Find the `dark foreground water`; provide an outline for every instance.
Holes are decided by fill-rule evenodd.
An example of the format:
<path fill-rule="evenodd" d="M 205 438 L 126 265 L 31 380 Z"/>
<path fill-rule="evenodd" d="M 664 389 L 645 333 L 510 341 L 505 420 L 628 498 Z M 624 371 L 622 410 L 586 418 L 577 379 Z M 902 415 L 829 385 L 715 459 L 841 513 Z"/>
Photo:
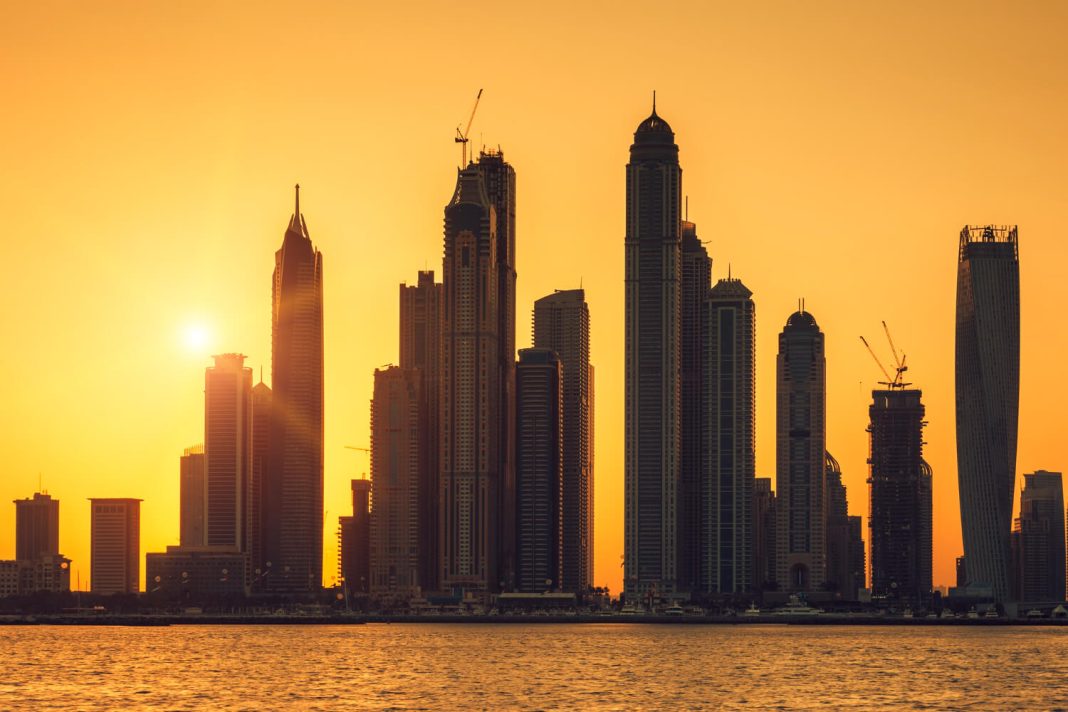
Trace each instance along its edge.
<path fill-rule="evenodd" d="M 790 709 L 1068 709 L 1068 630 L 1061 628 L 718 626 L 633 625 L 370 624 L 359 626 L 0 627 L 0 709 L 410 709 L 716 709 L 748 707 Z"/>

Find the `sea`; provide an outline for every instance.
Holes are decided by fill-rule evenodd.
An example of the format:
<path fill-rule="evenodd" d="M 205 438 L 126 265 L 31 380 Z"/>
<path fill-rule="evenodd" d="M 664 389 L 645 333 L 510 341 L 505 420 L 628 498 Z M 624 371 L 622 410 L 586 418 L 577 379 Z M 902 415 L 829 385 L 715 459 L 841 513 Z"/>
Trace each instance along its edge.
<path fill-rule="evenodd" d="M 0 626 L 0 709 L 21 710 L 587 710 L 716 710 L 727 709 L 838 710 L 1039 710 L 1068 709 L 1068 627 L 1010 627 L 737 625 L 387 623 L 358 625 L 180 625 L 165 627 L 83 626 Z"/>

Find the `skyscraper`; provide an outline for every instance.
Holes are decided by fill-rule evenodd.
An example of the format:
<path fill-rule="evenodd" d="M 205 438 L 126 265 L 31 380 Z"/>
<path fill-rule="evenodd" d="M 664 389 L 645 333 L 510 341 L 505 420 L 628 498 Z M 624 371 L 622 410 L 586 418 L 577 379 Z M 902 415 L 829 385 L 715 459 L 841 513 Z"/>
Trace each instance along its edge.
<path fill-rule="evenodd" d="M 205 441 L 204 450 L 206 497 L 205 522 L 206 542 L 207 546 L 228 548 L 238 551 L 246 551 L 247 505 L 251 460 L 252 371 L 244 365 L 245 356 L 238 354 L 214 355 L 215 365 L 206 369 L 205 382 Z"/>
<path fill-rule="evenodd" d="M 497 452 L 499 485 L 497 503 L 497 524 L 499 580 L 507 585 L 514 583 L 515 501 L 515 375 L 516 249 L 516 175 L 512 166 L 506 162 L 500 150 L 481 150 L 477 164 L 489 202 L 493 205 L 496 224 L 495 234 L 497 342 L 497 366 L 499 382 L 498 414 L 502 421 L 498 434 L 500 442 Z"/>
<path fill-rule="evenodd" d="M 264 518 L 264 491 L 268 476 L 272 419 L 272 391 L 262 380 L 261 372 L 261 381 L 252 387 L 251 448 L 251 458 L 247 503 L 247 547 L 249 567 L 249 585 L 259 591 L 267 581 L 263 576 L 267 569 L 264 554 L 265 526 L 274 526 L 273 521 Z"/>
<path fill-rule="evenodd" d="M 990 586 L 997 600 L 1007 600 L 1010 593 L 1009 561 L 1016 461 L 1019 396 L 1020 319 L 1018 244 L 1016 227 L 964 227 L 960 233 L 957 290 L 956 333 L 956 442 L 962 531 L 969 583 Z"/>
<path fill-rule="evenodd" d="M 517 418 L 516 537 L 516 586 L 519 591 L 531 592 L 562 588 L 563 529 L 564 419 L 563 373 L 560 360 L 554 351 L 541 348 L 520 349 L 516 373 Z"/>
<path fill-rule="evenodd" d="M 705 457 L 708 420 L 706 416 L 710 407 L 705 387 L 705 368 L 708 357 L 707 342 L 709 337 L 706 304 L 711 286 L 711 260 L 696 233 L 696 225 L 684 219 L 681 223 L 679 328 L 680 332 L 680 406 L 680 445 L 677 523 L 678 570 L 677 583 L 681 590 L 708 589 L 702 575 L 704 543 L 702 512 L 704 481 L 708 464 Z"/>
<path fill-rule="evenodd" d="M 500 365 L 498 298 L 497 217 L 478 166 L 472 163 L 459 172 L 455 192 L 445 210 L 444 293 L 442 366 L 440 519 L 440 587 L 483 594 L 497 589 L 500 528 L 502 428 L 507 427 L 508 417 L 500 413 L 503 370 Z"/>
<path fill-rule="evenodd" d="M 140 544 L 139 531 L 140 499 L 120 498 L 91 498 L 91 540 L 90 583 L 91 591 L 98 594 L 137 593 L 139 589 L 140 569 Z"/>
<path fill-rule="evenodd" d="M 370 499 L 372 484 L 370 480 L 364 479 L 351 480 L 353 515 L 340 517 L 339 536 L 340 541 L 339 574 L 349 593 L 368 593 L 370 585 Z"/>
<path fill-rule="evenodd" d="M 25 561 L 32 561 L 44 556 L 59 556 L 59 502 L 46 493 L 35 493 L 32 499 L 14 500 L 16 511 L 16 560 Z"/>
<path fill-rule="evenodd" d="M 779 338 L 779 352 L 777 357 L 776 432 L 777 512 L 777 581 L 782 591 L 806 591 L 818 589 L 826 579 L 825 548 L 825 442 L 825 387 L 826 371 L 823 334 L 810 313 L 799 311 L 790 316 Z"/>
<path fill-rule="evenodd" d="M 858 568 L 857 551 L 864 552 L 859 527 L 859 517 L 849 517 L 848 512 L 847 489 L 843 484 L 840 465 L 828 451 L 825 456 L 825 517 L 825 564 L 826 568 L 825 583 L 842 600 L 857 600 L 857 590 L 865 585 L 863 557 Z"/>
<path fill-rule="evenodd" d="M 593 586 L 594 501 L 593 496 L 593 370 L 590 364 L 590 327 L 589 312 L 583 289 L 557 291 L 534 302 L 533 335 L 534 348 L 554 351 L 562 364 L 563 408 L 562 534 L 562 570 L 559 586 L 562 590 L 581 594 Z"/>
<path fill-rule="evenodd" d="M 700 491 L 692 495 L 699 501 L 700 589 L 708 593 L 744 592 L 764 582 L 751 579 L 753 550 L 752 491 L 755 474 L 755 341 L 755 307 L 751 293 L 740 280 L 728 278 L 717 282 L 707 295 L 704 312 L 703 382 L 694 387 L 703 392 L 702 438 L 704 457 Z"/>
<path fill-rule="evenodd" d="M 425 590 L 437 590 L 438 562 L 439 466 L 440 432 L 441 338 L 443 301 L 442 284 L 434 282 L 434 271 L 419 271 L 417 286 L 400 285 L 400 368 L 419 370 L 421 383 L 422 432 L 420 436 L 420 447 L 424 455 L 423 471 L 419 488 L 419 539 L 422 585 Z"/>
<path fill-rule="evenodd" d="M 1017 594 L 1018 600 L 1029 602 L 1061 602 L 1065 600 L 1065 513 L 1061 473 L 1041 471 L 1024 475 L 1025 484 L 1021 492 L 1020 516 L 1016 521 L 1014 529 Z"/>
<path fill-rule="evenodd" d="M 629 601 L 649 593 L 672 596 L 677 592 L 677 503 L 680 449 L 680 203 L 682 174 L 674 134 L 667 122 L 657 115 L 654 102 L 653 113 L 637 126 L 626 171 L 625 304 L 625 494 L 624 593 Z"/>
<path fill-rule="evenodd" d="M 752 573 L 750 578 L 754 590 L 762 590 L 775 582 L 776 568 L 775 562 L 776 548 L 776 537 L 775 533 L 776 521 L 776 498 L 771 486 L 771 478 L 755 478 L 753 489 L 753 513 L 751 518 L 753 535 Z"/>
<path fill-rule="evenodd" d="M 273 564 L 268 586 L 277 592 L 315 592 L 322 586 L 323 478 L 323 329 L 322 254 L 314 248 L 299 206 L 299 185 L 295 210 L 276 256 L 272 295 L 272 391 L 270 455 L 263 491 L 263 556 Z"/>
<path fill-rule="evenodd" d="M 205 457 L 203 444 L 186 449 L 180 460 L 180 546 L 185 547 L 200 547 L 206 545 L 205 530 L 205 512 L 206 500 L 205 477 Z"/>
<path fill-rule="evenodd" d="M 421 590 L 419 495 L 424 472 L 422 437 L 420 378 L 419 370 L 396 367 L 375 370 L 371 418 L 371 476 L 373 505 L 370 515 L 370 593 L 406 597 L 418 595 Z"/>
<path fill-rule="evenodd" d="M 932 471 L 923 458 L 924 409 L 921 391 L 907 389 L 873 390 L 869 424 L 870 442 L 869 469 L 870 500 L 869 535 L 872 595 L 918 602 L 927 601 L 932 589 Z"/>

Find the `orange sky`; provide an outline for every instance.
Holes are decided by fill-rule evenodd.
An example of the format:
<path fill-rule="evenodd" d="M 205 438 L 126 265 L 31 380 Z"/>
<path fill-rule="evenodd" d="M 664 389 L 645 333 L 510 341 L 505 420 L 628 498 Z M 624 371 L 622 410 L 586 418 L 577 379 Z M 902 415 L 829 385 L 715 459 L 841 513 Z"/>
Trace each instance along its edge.
<path fill-rule="evenodd" d="M 596 583 L 621 588 L 622 521 L 624 169 L 634 128 L 649 112 L 650 90 L 677 134 L 691 216 L 714 259 L 715 279 L 731 271 L 753 289 L 758 321 L 758 476 L 774 474 L 774 364 L 777 334 L 801 295 L 828 337 L 828 447 L 842 465 L 852 513 L 866 514 L 867 405 L 878 371 L 856 336 L 863 332 L 889 361 L 879 322 L 887 319 L 928 407 L 927 458 L 934 468 L 935 584 L 950 583 L 960 546 L 953 412 L 953 341 L 957 236 L 963 223 L 1019 223 L 1023 318 L 1019 472 L 1064 469 L 1061 374 L 1068 352 L 1063 322 L 1068 286 L 1061 275 L 1068 253 L 1058 221 L 1067 215 L 1068 117 L 1067 5 L 1056 3 L 852 3 L 589 2 L 583 10 L 556 0 L 542 3 L 161 3 L 23 3 L 8 8 L 0 28 L 3 109 L 1 311 L 0 503 L 32 495 L 39 479 L 61 502 L 61 548 L 87 585 L 89 496 L 143 497 L 142 551 L 161 550 L 178 539 L 178 457 L 203 438 L 203 374 L 213 352 L 239 351 L 270 373 L 270 275 L 299 180 L 306 223 L 324 258 L 326 354 L 326 584 L 336 570 L 336 517 L 349 512 L 348 479 L 368 469 L 366 456 L 343 445 L 366 445 L 373 368 L 397 360 L 397 284 L 427 267 L 440 273 L 443 206 L 451 195 L 460 151 L 451 139 L 481 86 L 486 90 L 471 133 L 475 144 L 500 145 L 518 173 L 518 347 L 529 346 L 532 301 L 556 288 L 585 287 L 590 304 L 596 383 Z M 14 556 L 14 506 L 0 504 L 0 557 Z M 206 345 L 190 346 L 184 334 L 197 326 L 210 332 Z"/>

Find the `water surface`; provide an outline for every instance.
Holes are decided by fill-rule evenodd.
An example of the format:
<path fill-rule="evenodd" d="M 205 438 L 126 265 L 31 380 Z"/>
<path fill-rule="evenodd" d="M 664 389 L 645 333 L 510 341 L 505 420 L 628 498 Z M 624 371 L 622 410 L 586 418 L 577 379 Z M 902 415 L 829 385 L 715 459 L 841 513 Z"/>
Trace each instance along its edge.
<path fill-rule="evenodd" d="M 773 625 L 717 626 L 617 624 L 370 624 L 351 626 L 0 627 L 0 709 L 382 709 L 727 709 L 747 707 L 789 709 L 1068 709 L 1068 628 L 779 626 Z"/>

